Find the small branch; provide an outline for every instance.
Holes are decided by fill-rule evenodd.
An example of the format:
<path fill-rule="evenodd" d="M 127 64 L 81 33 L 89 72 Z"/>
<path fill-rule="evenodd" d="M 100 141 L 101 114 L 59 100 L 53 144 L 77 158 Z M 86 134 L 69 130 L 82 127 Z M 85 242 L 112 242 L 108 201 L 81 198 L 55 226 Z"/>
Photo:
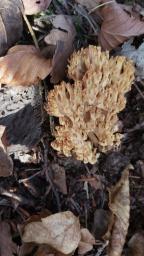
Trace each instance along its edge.
<path fill-rule="evenodd" d="M 23 13 L 23 17 L 25 22 L 26 22 L 28 28 L 34 42 L 36 48 L 39 49 L 39 47 L 37 39 L 31 25 L 26 15 Z"/>
<path fill-rule="evenodd" d="M 90 14 L 92 13 L 99 8 L 111 3 L 114 3 L 114 0 L 112 0 L 107 2 L 106 2 L 96 6 L 96 7 L 93 8 L 87 13 Z"/>

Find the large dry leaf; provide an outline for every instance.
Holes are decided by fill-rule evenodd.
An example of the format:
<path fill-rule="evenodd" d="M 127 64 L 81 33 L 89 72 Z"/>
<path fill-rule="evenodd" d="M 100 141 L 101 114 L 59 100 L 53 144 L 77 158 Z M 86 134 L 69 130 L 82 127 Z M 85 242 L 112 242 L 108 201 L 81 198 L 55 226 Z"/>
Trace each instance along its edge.
<path fill-rule="evenodd" d="M 2 139 L 5 129 L 5 127 L 4 126 L 0 126 L 0 177 L 6 177 L 11 175 L 12 173 L 13 168 L 13 164 L 12 159 L 8 156 L 6 152 L 5 147 L 3 144 Z"/>
<path fill-rule="evenodd" d="M 10 229 L 10 227 L 8 223 L 4 222 L 0 222 L 0 255 L 3 256 L 10 256 L 15 255 L 12 253 L 16 253 L 16 245 L 12 240 Z"/>
<path fill-rule="evenodd" d="M 129 224 L 130 206 L 129 184 L 129 172 L 130 166 L 128 166 L 123 172 L 122 176 L 119 182 L 111 189 L 110 194 L 110 198 L 109 207 L 114 216 L 114 219 L 112 224 L 112 226 L 110 222 L 110 227 L 113 228 L 109 231 L 111 232 L 111 236 L 108 251 L 108 255 L 111 256 L 121 256 L 126 237 L 128 229 Z"/>
<path fill-rule="evenodd" d="M 144 256 L 144 231 L 141 231 L 141 232 L 134 234 L 130 240 L 129 239 L 128 246 L 129 250 L 128 251 L 128 256 Z"/>
<path fill-rule="evenodd" d="M 18 45 L 11 48 L 6 56 L 0 58 L 0 82 L 1 84 L 29 86 L 34 84 L 38 84 L 39 80 L 43 80 L 51 71 L 52 62 L 51 59 L 47 59 L 42 56 L 39 50 L 37 50 L 34 46 L 30 45 Z"/>
<path fill-rule="evenodd" d="M 21 10 L 22 8 L 22 4 L 21 0 L 1 0 L 0 3 L 0 56 L 4 54 L 7 50 L 21 38 L 22 34 L 23 27 Z"/>
<path fill-rule="evenodd" d="M 47 9 L 50 4 L 52 0 L 38 0 L 40 1 L 32 0 L 21 0 L 23 1 L 25 14 L 28 15 L 36 14 Z"/>
<path fill-rule="evenodd" d="M 127 12 L 125 12 L 121 6 L 115 2 L 113 3 L 105 5 L 103 8 L 100 8 L 100 13 L 103 19 L 102 25 L 101 28 L 99 35 L 99 42 L 103 49 L 106 50 L 110 50 L 115 48 L 126 40 L 133 36 L 138 36 L 144 33 L 144 22 L 140 21 L 140 19 L 134 17 L 129 15 Z M 107 1 L 103 0 L 103 3 Z"/>
<path fill-rule="evenodd" d="M 52 76 L 51 81 L 54 83 L 58 83 L 64 77 L 66 69 L 67 63 L 69 57 L 73 51 L 73 44 L 76 33 L 76 31 L 71 18 L 70 16 L 62 15 L 57 15 L 54 19 L 52 23 L 53 23 L 54 29 L 51 30 L 50 34 L 45 37 L 45 42 L 49 45 L 55 45 L 56 49 L 55 54 L 53 58 L 53 67 L 51 75 Z"/>
<path fill-rule="evenodd" d="M 24 229 L 24 233 L 22 238 L 24 242 L 34 242 L 40 244 L 47 244 L 58 251 L 64 253 L 64 254 L 68 254 L 72 252 L 77 248 L 81 238 L 80 227 L 79 219 L 73 215 L 70 211 L 66 211 L 68 212 L 63 212 L 55 214 L 52 215 L 41 219 L 41 222 L 32 222 L 26 225 Z"/>

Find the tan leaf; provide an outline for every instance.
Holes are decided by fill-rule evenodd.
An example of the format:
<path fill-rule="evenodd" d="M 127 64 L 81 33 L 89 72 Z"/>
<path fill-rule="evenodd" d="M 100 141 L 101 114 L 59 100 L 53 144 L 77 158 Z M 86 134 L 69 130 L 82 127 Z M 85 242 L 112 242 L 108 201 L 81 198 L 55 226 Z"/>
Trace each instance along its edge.
<path fill-rule="evenodd" d="M 73 213 L 69 211 L 65 212 L 63 212 L 55 214 L 52 215 L 41 219 L 41 222 L 32 222 L 26 225 L 24 229 L 24 233 L 22 238 L 24 242 L 34 242 L 40 244 L 47 244 L 58 251 L 64 253 L 64 254 L 68 254 L 72 252 L 77 248 L 81 238 L 80 227 L 79 219 L 73 215 Z"/>
<path fill-rule="evenodd" d="M 141 231 L 141 232 L 134 234 L 131 239 L 130 239 L 128 243 L 129 251 L 128 256 L 143 256 L 144 254 L 144 231 Z"/>
<path fill-rule="evenodd" d="M 38 0 L 40 1 L 32 0 L 22 0 L 24 5 L 25 13 L 27 15 L 29 15 L 36 14 L 47 9 L 50 4 L 52 0 Z"/>
<path fill-rule="evenodd" d="M 6 177 L 11 175 L 12 173 L 13 167 L 13 163 L 11 158 L 7 155 L 5 147 L 2 141 L 2 138 L 4 134 L 5 128 L 4 126 L 0 126 L 0 177 L 3 176 L 1 177 Z"/>
<path fill-rule="evenodd" d="M 11 48 L 6 56 L 0 58 L 0 83 L 3 84 L 17 85 L 28 86 L 38 83 L 40 79 L 41 80 L 43 79 L 49 74 L 51 70 L 51 66 L 52 62 L 51 59 L 47 59 L 42 56 L 39 50 L 37 50 L 34 46 L 30 45 L 18 45 Z"/>
<path fill-rule="evenodd" d="M 51 75 L 52 76 L 51 80 L 54 84 L 55 83 L 59 82 L 64 77 L 68 59 L 71 54 L 73 51 L 73 44 L 76 33 L 76 31 L 70 16 L 62 15 L 57 15 L 54 19 L 52 23 L 55 28 L 51 30 L 50 34 L 45 37 L 45 42 L 49 45 L 56 45 L 56 49 L 55 54 L 53 58 L 53 67 Z"/>
<path fill-rule="evenodd" d="M 112 226 L 110 222 L 111 232 L 111 236 L 108 251 L 109 251 L 108 255 L 111 256 L 121 256 L 126 237 L 128 229 L 129 224 L 130 206 L 129 184 L 129 171 L 131 167 L 130 164 L 123 172 L 122 176 L 119 182 L 111 189 L 110 194 L 110 198 L 109 207 L 112 212 L 114 216 L 114 219 L 112 224 Z"/>
<path fill-rule="evenodd" d="M 144 33 L 144 22 L 140 21 L 140 19 L 134 17 L 129 15 L 127 12 L 125 12 L 121 6 L 115 2 L 113 3 L 105 5 L 103 8 L 100 8 L 100 13 L 103 19 L 103 21 L 100 32 L 99 37 L 99 42 L 103 49 L 108 50 L 114 49 L 116 47 L 128 39 L 133 36 L 138 36 Z"/>
<path fill-rule="evenodd" d="M 88 229 L 84 228 L 82 228 L 81 231 L 81 240 L 78 247 L 78 253 L 80 254 L 84 254 L 93 249 L 93 245 L 95 244 L 95 239 L 91 233 L 90 233 Z"/>
<path fill-rule="evenodd" d="M 10 256 L 15 255 L 12 253 L 16 253 L 16 245 L 12 240 L 10 229 L 10 227 L 8 223 L 4 222 L 0 222 L 0 255 L 3 256 Z"/>

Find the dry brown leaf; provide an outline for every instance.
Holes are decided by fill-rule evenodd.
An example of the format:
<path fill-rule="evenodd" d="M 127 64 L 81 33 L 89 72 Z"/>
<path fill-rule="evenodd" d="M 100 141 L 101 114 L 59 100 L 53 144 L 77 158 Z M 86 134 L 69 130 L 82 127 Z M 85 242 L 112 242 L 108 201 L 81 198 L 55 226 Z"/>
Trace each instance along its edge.
<path fill-rule="evenodd" d="M 40 1 L 32 0 L 21 0 L 23 1 L 25 14 L 28 15 L 36 14 L 47 9 L 50 4 L 52 0 L 38 0 Z"/>
<path fill-rule="evenodd" d="M 10 229 L 10 227 L 8 223 L 4 222 L 0 222 L 0 255 L 3 256 L 10 256 L 15 255 L 12 253 L 16 253 L 16 248 L 17 248 L 13 241 L 12 240 Z"/>
<path fill-rule="evenodd" d="M 24 229 L 24 233 L 22 238 L 24 242 L 34 242 L 40 244 L 47 244 L 58 251 L 65 254 L 68 254 L 72 252 L 77 248 L 81 238 L 80 227 L 79 219 L 73 215 L 73 213 L 69 211 L 65 212 L 63 212 L 55 214 L 52 215 L 41 219 L 41 222 L 32 222 L 26 225 Z"/>
<path fill-rule="evenodd" d="M 78 247 L 78 254 L 84 254 L 93 249 L 93 245 L 95 244 L 95 239 L 91 233 L 90 233 L 88 229 L 84 228 L 82 228 L 81 231 L 81 240 Z"/>
<path fill-rule="evenodd" d="M 108 251 L 108 255 L 111 256 L 121 256 L 126 237 L 128 229 L 129 224 L 130 206 L 129 184 L 129 171 L 131 167 L 130 164 L 123 172 L 120 181 L 111 189 L 110 194 L 110 198 L 109 207 L 114 216 L 113 223 L 110 223 L 110 226 L 111 230 L 109 230 L 111 234 L 109 246 Z"/>
<path fill-rule="evenodd" d="M 21 0 L 1 0 L 0 3 L 0 56 L 1 56 L 13 45 L 21 38 L 22 34 L 23 27 L 22 16 L 21 11 L 23 6 Z"/>
<path fill-rule="evenodd" d="M 129 239 L 128 246 L 129 250 L 128 252 L 128 256 L 144 256 L 144 231 L 141 231 L 141 232 L 134 234 L 130 240 Z"/>
<path fill-rule="evenodd" d="M 62 15 L 57 15 L 54 19 L 52 23 L 53 23 L 54 29 L 51 30 L 50 34 L 45 37 L 45 42 L 49 45 L 55 45 L 56 49 L 55 54 L 53 58 L 53 67 L 51 75 L 52 76 L 51 81 L 54 83 L 58 83 L 64 77 L 68 59 L 71 54 L 73 51 L 73 44 L 76 33 L 76 31 L 71 18 L 70 16 Z"/>
<path fill-rule="evenodd" d="M 53 181 L 57 186 L 60 191 L 61 192 L 66 195 L 67 193 L 66 177 L 65 171 L 64 167 L 61 166 L 57 164 L 52 164 L 51 169 L 52 169 Z"/>
<path fill-rule="evenodd" d="M 1 84 L 29 86 L 35 84 L 37 84 L 39 81 L 44 79 L 51 71 L 52 62 L 51 59 L 47 59 L 42 56 L 39 50 L 37 50 L 34 46 L 30 45 L 18 45 L 11 48 L 6 56 L 0 58 L 0 82 Z"/>
<path fill-rule="evenodd" d="M 115 48 L 126 40 L 133 36 L 138 36 L 144 33 L 144 22 L 140 21 L 140 19 L 134 17 L 129 15 L 127 12 L 125 12 L 121 6 L 115 2 L 113 3 L 105 5 L 103 8 L 100 8 L 100 13 L 103 19 L 103 20 L 99 36 L 99 42 L 103 49 L 108 50 L 114 49 Z"/>
<path fill-rule="evenodd" d="M 4 126 L 0 126 L 0 177 L 3 176 L 1 177 L 6 177 L 11 175 L 12 173 L 13 167 L 13 163 L 11 158 L 7 155 L 4 144 L 3 145 L 2 139 L 5 129 L 5 127 Z"/>

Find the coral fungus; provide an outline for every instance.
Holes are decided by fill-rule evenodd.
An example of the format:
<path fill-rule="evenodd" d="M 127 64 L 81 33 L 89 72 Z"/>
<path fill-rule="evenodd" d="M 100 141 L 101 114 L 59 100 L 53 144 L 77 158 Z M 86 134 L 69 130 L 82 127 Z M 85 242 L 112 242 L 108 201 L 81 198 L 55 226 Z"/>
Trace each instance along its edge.
<path fill-rule="evenodd" d="M 48 95 L 48 102 L 46 108 L 49 114 L 58 117 L 60 125 L 56 127 L 55 134 L 55 139 L 52 143 L 53 148 L 67 156 L 71 156 L 74 155 L 79 160 L 84 161 L 84 163 L 95 163 L 99 155 L 99 152 L 105 152 L 120 144 L 121 135 L 118 131 L 118 119 L 117 115 L 126 105 L 125 93 L 131 89 L 131 85 L 134 78 L 134 68 L 132 62 L 124 57 L 120 56 L 110 58 L 108 52 L 102 52 L 100 47 L 90 46 L 89 47 L 74 53 L 70 60 L 68 70 L 68 75 L 75 82 L 72 84 L 63 82 L 59 85 L 56 85 L 53 90 L 50 91 Z"/>

